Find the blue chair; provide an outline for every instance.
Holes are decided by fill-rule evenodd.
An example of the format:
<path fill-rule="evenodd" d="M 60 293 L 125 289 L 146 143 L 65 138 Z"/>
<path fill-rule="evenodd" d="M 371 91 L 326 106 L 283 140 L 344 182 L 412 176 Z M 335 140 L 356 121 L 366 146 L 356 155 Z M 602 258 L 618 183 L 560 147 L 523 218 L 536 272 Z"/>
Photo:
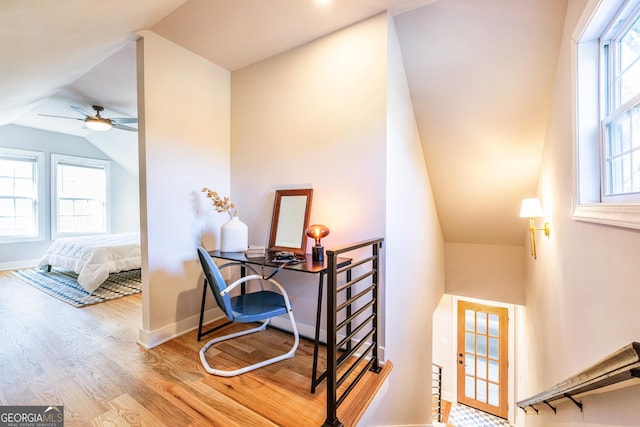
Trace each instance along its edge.
<path fill-rule="evenodd" d="M 262 322 L 258 327 L 215 338 L 206 343 L 200 351 L 200 359 L 207 372 L 216 375 L 228 377 L 240 374 L 286 359 L 294 357 L 299 341 L 299 335 L 288 296 L 282 285 L 272 278 L 266 279 L 256 274 L 246 276 L 239 279 L 227 286 L 217 266 L 204 248 L 198 247 L 197 251 L 206 280 L 205 285 L 209 284 L 218 305 L 231 322 L 245 323 Z M 271 318 L 288 314 L 294 336 L 294 345 L 287 353 L 238 369 L 227 371 L 212 368 L 207 361 L 205 354 L 208 348 L 219 342 L 256 332 L 265 330 Z M 263 289 L 230 297 L 229 293 L 242 284 L 252 280 L 260 280 L 262 284 L 266 281 L 271 282 L 281 293 Z"/>

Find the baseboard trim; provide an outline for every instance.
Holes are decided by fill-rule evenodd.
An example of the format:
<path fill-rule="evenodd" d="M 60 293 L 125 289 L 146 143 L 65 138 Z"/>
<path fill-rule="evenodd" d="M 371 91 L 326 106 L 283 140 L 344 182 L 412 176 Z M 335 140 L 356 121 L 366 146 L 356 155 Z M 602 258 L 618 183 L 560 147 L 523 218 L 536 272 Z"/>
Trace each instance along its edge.
<path fill-rule="evenodd" d="M 11 270 L 21 269 L 26 268 L 32 268 L 38 266 L 39 262 L 39 259 L 34 259 L 30 260 L 21 260 L 6 262 L 0 262 L 0 271 Z"/>
<path fill-rule="evenodd" d="M 154 330 L 146 330 L 140 327 L 139 334 L 138 343 L 146 349 L 150 349 L 198 328 L 199 320 L 199 314 L 198 314 Z M 217 307 L 205 311 L 203 325 L 211 323 L 224 317 L 222 311 Z"/>

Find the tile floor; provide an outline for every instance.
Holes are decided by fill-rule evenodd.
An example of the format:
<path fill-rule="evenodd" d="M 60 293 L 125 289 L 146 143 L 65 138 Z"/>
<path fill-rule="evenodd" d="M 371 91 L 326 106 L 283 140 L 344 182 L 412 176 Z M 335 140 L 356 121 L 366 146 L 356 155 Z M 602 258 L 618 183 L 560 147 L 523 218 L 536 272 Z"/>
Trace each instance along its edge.
<path fill-rule="evenodd" d="M 510 427 L 510 423 L 506 420 L 469 407 L 458 403 L 453 403 L 448 418 L 447 423 L 458 427 Z"/>

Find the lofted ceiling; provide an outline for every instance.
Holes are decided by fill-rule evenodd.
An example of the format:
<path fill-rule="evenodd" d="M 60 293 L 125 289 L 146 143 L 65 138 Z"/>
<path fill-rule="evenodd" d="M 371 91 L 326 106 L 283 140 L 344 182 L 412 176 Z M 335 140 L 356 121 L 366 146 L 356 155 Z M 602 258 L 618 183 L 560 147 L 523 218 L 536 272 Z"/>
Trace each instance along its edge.
<path fill-rule="evenodd" d="M 393 13 L 420 133 L 445 242 L 523 245 L 525 223 L 517 217 L 520 200 L 535 191 L 567 0 L 336 0 L 321 7 L 312 0 L 135 0 L 113 0 L 95 3 L 67 0 L 63 3 L 37 0 L 0 1 L 0 125 L 15 124 L 84 137 L 133 171 L 137 160 L 117 154 L 137 145 L 136 133 L 115 129 L 102 133 L 86 130 L 81 121 L 43 117 L 39 113 L 80 118 L 71 105 L 91 111 L 91 105 L 105 106 L 104 117 L 136 117 L 135 33 L 146 28 L 151 30 L 231 71 L 236 70 L 387 10 Z"/>

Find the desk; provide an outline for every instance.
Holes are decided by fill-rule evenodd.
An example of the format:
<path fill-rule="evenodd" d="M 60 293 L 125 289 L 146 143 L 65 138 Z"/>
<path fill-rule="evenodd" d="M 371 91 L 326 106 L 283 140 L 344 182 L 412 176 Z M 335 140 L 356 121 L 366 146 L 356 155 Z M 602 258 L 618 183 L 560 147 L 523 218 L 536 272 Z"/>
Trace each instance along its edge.
<path fill-rule="evenodd" d="M 314 351 L 311 392 L 314 393 L 316 386 L 325 378 L 326 372 L 317 377 L 317 366 L 320 326 L 324 277 L 327 271 L 326 259 L 324 262 L 313 262 L 311 253 L 306 255 L 303 261 L 293 264 L 287 264 L 282 267 L 281 263 L 271 262 L 262 257 L 256 258 L 247 258 L 244 252 L 221 252 L 216 250 L 207 252 L 214 259 L 231 261 L 231 263 L 225 264 L 221 268 L 233 265 L 238 265 L 241 269 L 241 276 L 245 275 L 247 266 L 254 266 L 267 267 L 271 269 L 276 269 L 280 267 L 287 270 L 296 271 L 309 274 L 318 274 L 319 278 L 318 289 L 317 309 L 315 330 L 314 347 Z M 222 326 L 209 329 L 208 331 L 203 332 L 203 320 L 207 290 L 207 286 L 203 286 L 203 290 L 198 331 L 198 342 L 203 336 L 215 331 Z M 346 266 L 350 264 L 352 260 L 349 258 L 338 258 L 338 268 Z M 244 293 L 244 285 L 242 285 L 242 290 Z"/>

